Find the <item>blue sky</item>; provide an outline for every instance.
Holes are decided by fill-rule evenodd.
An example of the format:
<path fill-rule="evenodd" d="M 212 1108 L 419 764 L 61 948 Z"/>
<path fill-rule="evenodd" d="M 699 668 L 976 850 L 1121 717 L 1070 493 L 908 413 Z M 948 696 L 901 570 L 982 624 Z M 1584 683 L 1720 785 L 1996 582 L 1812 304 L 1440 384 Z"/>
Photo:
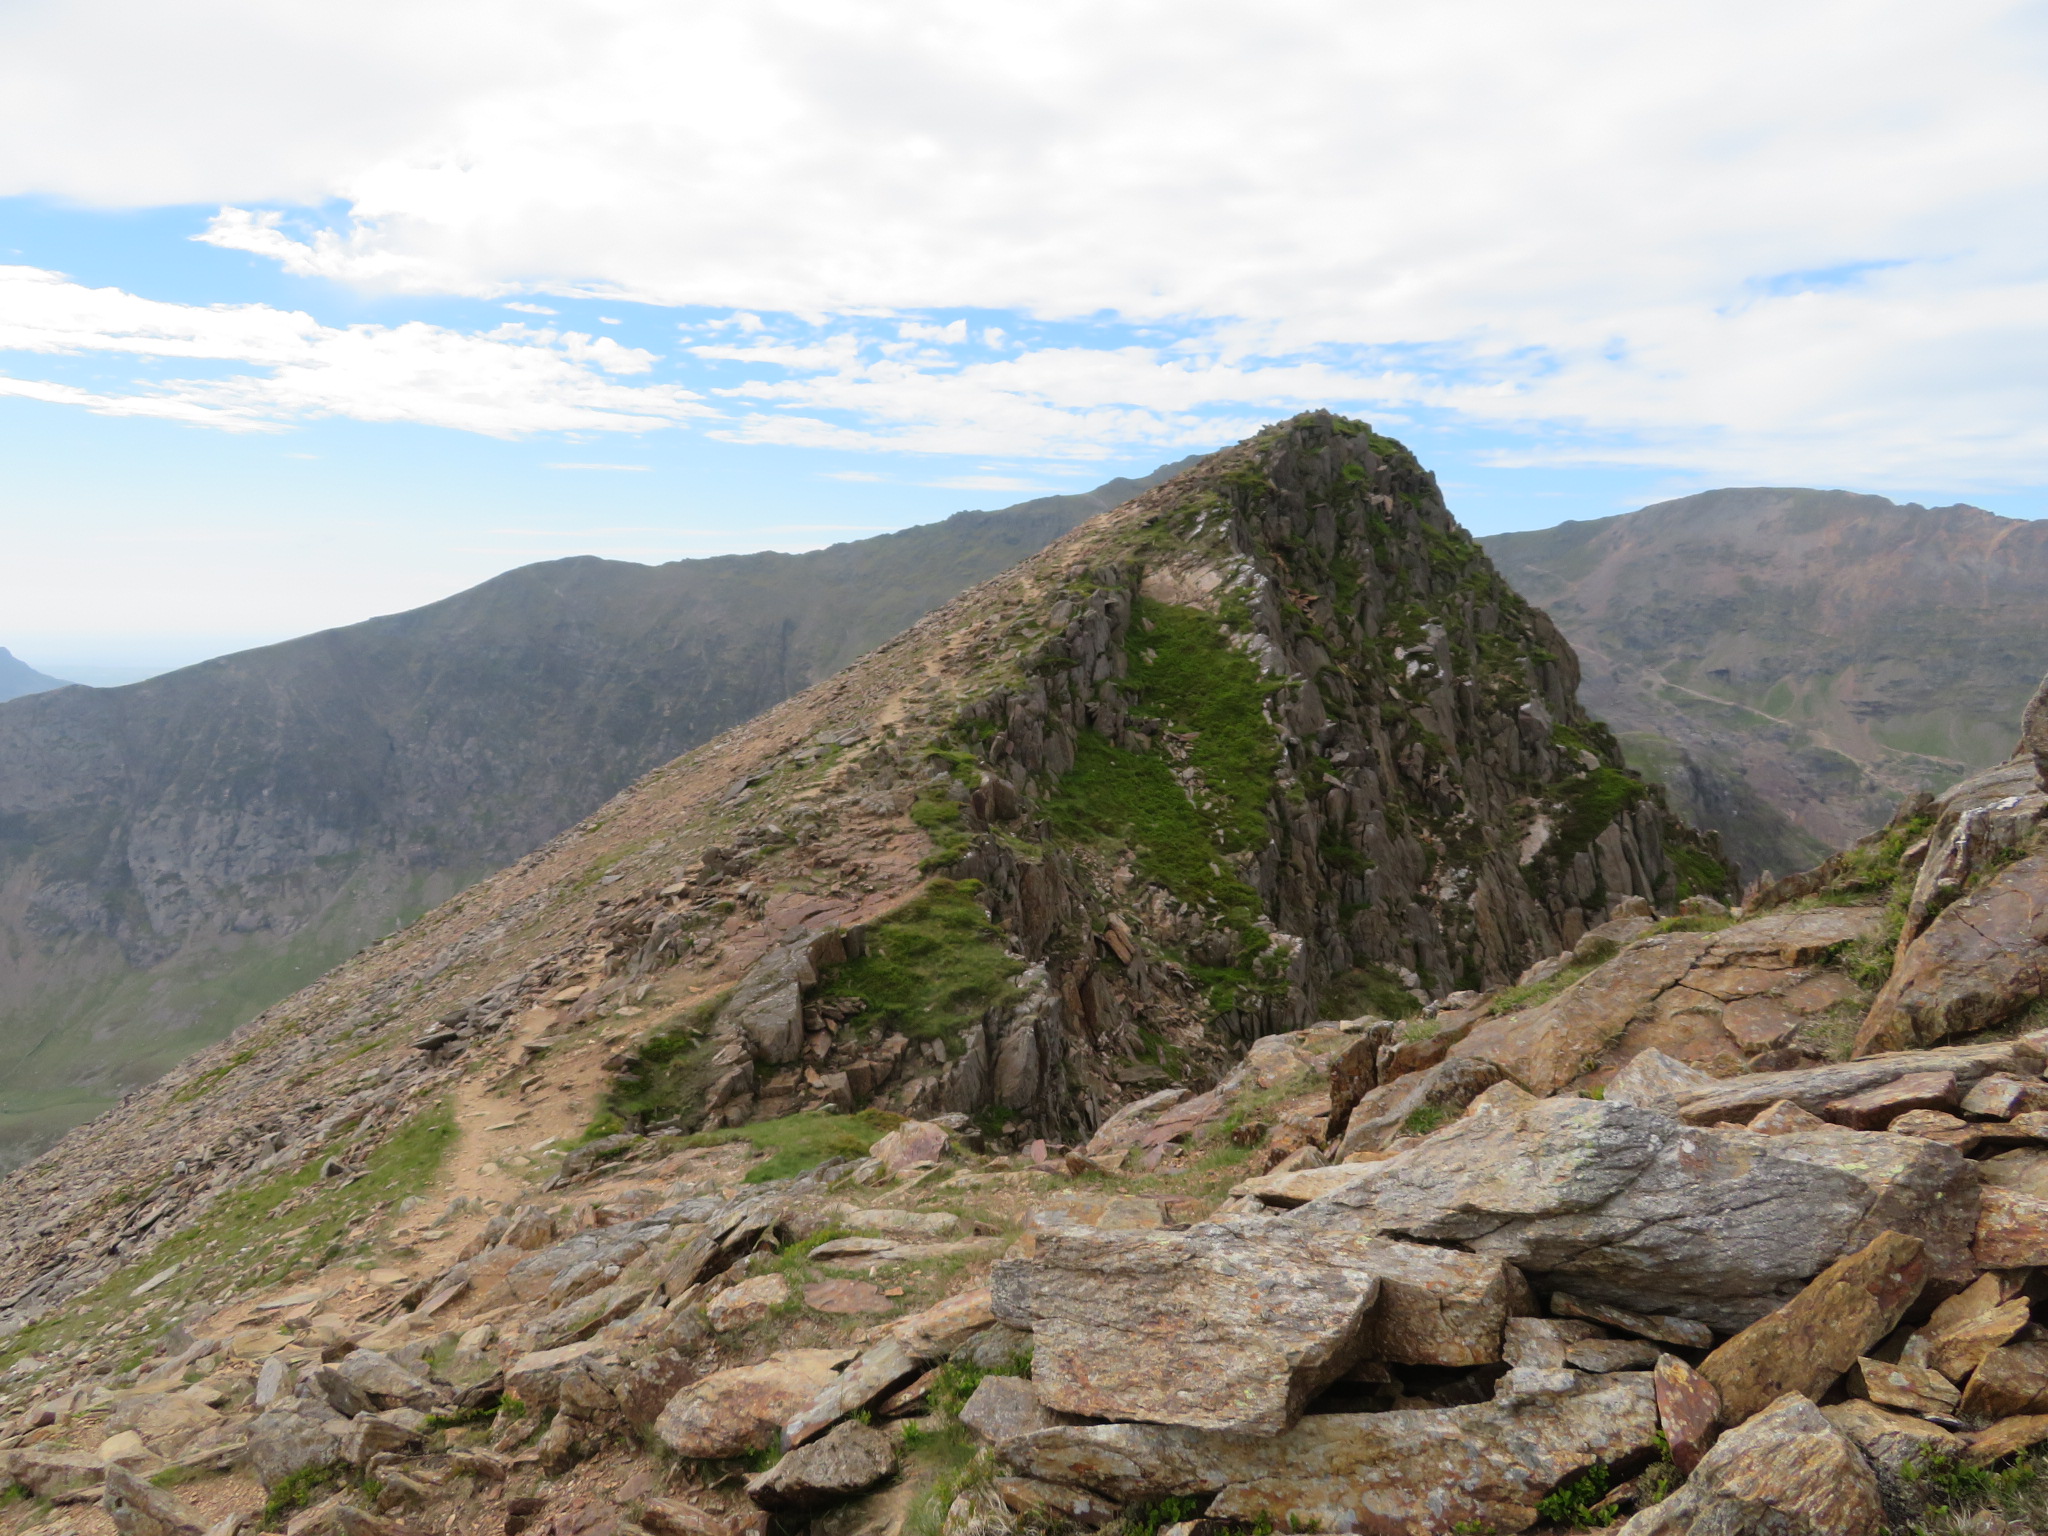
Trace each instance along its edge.
<path fill-rule="evenodd" d="M 1599 516 L 1718 484 L 1818 484 L 2036 517 L 2048 509 L 2041 21 L 2026 6 L 1959 3 L 1930 37 L 1922 11 L 1893 3 L 1537 8 L 1508 4 L 984 5 L 767 0 L 744 6 L 365 4 L 285 9 L 213 0 L 179 11 L 87 0 L 11 8 L 0 28 L 0 547 L 9 551 L 0 642 L 46 670 L 165 665 L 430 601 L 514 564 L 580 552 L 637 560 L 818 545 L 1142 471 L 1311 405 L 1359 413 L 1416 448 L 1476 532 Z"/>

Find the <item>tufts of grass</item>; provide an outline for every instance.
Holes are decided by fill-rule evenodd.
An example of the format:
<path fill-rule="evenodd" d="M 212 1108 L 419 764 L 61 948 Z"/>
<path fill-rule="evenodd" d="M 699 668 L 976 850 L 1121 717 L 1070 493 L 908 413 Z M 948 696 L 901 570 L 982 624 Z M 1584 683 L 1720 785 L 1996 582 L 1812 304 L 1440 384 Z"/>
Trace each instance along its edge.
<path fill-rule="evenodd" d="M 861 1157 L 902 1119 L 885 1111 L 870 1109 L 851 1115 L 805 1112 L 722 1130 L 698 1133 L 683 1140 L 685 1147 L 715 1146 L 744 1141 L 773 1155 L 749 1169 L 744 1182 L 763 1183 L 803 1173 L 832 1157 Z"/>
<path fill-rule="evenodd" d="M 336 1462 L 324 1466 L 307 1468 L 291 1474 L 272 1487 L 261 1514 L 263 1529 L 279 1529 L 286 1516 L 312 1503 L 326 1491 L 343 1485 L 349 1480 L 350 1470 L 346 1463 Z"/>
<path fill-rule="evenodd" d="M 1923 1489 L 1929 1500 L 1928 1513 L 1913 1528 L 1917 1536 L 1972 1536 L 1985 1528 L 1981 1518 L 1986 1512 L 2003 1518 L 2023 1530 L 2038 1530 L 2048 1523 L 2048 1482 L 2041 1477 L 2041 1464 L 2031 1453 L 2022 1452 L 2003 1468 L 1975 1468 L 1935 1454 L 1912 1459 L 1901 1468 L 1902 1479 Z"/>
<path fill-rule="evenodd" d="M 347 1181 L 320 1179 L 319 1164 L 342 1147 L 317 1149 L 302 1168 L 222 1196 L 202 1219 L 65 1305 L 63 1311 L 14 1335 L 0 1351 L 0 1365 L 130 1318 L 129 1293 L 148 1276 L 178 1264 L 181 1273 L 157 1294 L 179 1301 L 216 1289 L 229 1276 L 239 1289 L 256 1289 L 335 1261 L 351 1251 L 349 1234 L 376 1213 L 427 1186 L 458 1133 L 450 1105 L 445 1102 L 421 1112 L 368 1155 L 360 1177 Z"/>
<path fill-rule="evenodd" d="M 1608 940 L 1591 947 L 1588 959 L 1576 962 L 1547 980 L 1509 988 L 1496 995 L 1493 1001 L 1493 1014 L 1498 1015 L 1533 1007 L 1549 1001 L 1581 980 L 1618 953 L 1618 948 Z"/>
<path fill-rule="evenodd" d="M 686 1124 L 700 1117 L 716 1072 L 711 1062 L 716 1049 L 706 1038 L 709 1026 L 732 993 L 729 988 L 687 1010 L 672 1024 L 645 1037 L 636 1048 L 635 1063 L 618 1077 L 604 1102 L 604 1113 L 617 1129 L 642 1130 L 648 1126 L 673 1121 Z"/>
<path fill-rule="evenodd" d="M 1591 847 L 1594 841 L 1625 809 L 1648 792 L 1643 782 L 1620 770 L 1604 764 L 1559 786 L 1558 795 L 1563 804 L 1563 814 L 1551 852 L 1561 864 Z"/>
<path fill-rule="evenodd" d="M 1011 979 L 1025 967 L 1004 951 L 1002 931 L 990 920 L 977 897 L 979 882 L 933 879 L 919 896 L 878 920 L 867 931 L 865 955 L 835 970 L 821 988 L 836 995 L 860 997 L 868 1006 L 851 1024 L 862 1033 L 884 1025 L 915 1039 L 943 1039 L 952 1044 L 992 1008 L 1022 997 Z"/>
<path fill-rule="evenodd" d="M 1404 1119 L 1402 1129 L 1405 1135 L 1426 1136 L 1457 1118 L 1457 1112 L 1444 1104 L 1424 1104 L 1415 1109 Z"/>
<path fill-rule="evenodd" d="M 1405 1020 L 1419 1013 L 1423 1005 L 1384 967 L 1369 965 L 1343 972 L 1330 980 L 1317 1000 L 1320 1017 L 1335 1019 L 1368 1017 Z"/>

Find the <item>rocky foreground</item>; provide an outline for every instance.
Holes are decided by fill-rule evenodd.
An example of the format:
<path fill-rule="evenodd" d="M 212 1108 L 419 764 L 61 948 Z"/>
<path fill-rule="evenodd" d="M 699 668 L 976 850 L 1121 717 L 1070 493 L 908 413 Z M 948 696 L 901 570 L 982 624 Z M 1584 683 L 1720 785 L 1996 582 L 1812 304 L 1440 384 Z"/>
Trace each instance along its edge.
<path fill-rule="evenodd" d="M 1559 1041 L 1631 988 L 1637 1025 L 1653 1025 L 1676 980 L 1756 999 L 1848 985 L 1831 962 L 1870 909 L 1820 905 L 1739 922 L 1701 914 L 1645 929 L 1555 998 L 1474 1022 L 1346 1020 L 1264 1038 L 1209 1092 L 1168 1089 L 1128 1104 L 1081 1145 L 988 1157 L 964 1115 L 902 1122 L 859 1159 L 836 1158 L 794 1178 L 748 1185 L 752 1146 L 661 1135 L 631 1139 L 611 1162 L 584 1155 L 487 1219 L 462 1200 L 396 1235 L 450 1243 L 454 1262 L 421 1265 L 414 1245 L 173 1321 L 126 1370 L 98 1374 L 53 1332 L 7 1372 L 4 1469 L 22 1491 L 6 1529 L 152 1536 L 254 1529 L 360 1536 L 410 1529 L 713 1536 L 753 1529 L 978 1532 L 1202 1519 L 1208 1528 L 1468 1533 L 1631 1521 L 1631 1529 L 1869 1534 L 1922 1521 L 1963 1476 L 2048 1440 L 2048 1336 L 2032 1319 L 2048 1251 L 2048 1032 L 1717 1077 L 1622 1032 L 1595 1049 L 1600 1088 L 1532 1093 Z M 1468 1048 L 1519 1041 L 1516 1073 Z"/>

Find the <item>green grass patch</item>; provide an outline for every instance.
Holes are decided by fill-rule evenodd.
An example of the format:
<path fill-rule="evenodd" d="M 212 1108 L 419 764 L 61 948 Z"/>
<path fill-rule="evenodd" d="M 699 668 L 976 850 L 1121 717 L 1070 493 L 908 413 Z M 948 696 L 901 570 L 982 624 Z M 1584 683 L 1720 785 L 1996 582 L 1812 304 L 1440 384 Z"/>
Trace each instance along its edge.
<path fill-rule="evenodd" d="M 1402 1130 L 1405 1135 L 1426 1136 L 1457 1118 L 1457 1112 L 1443 1104 L 1425 1104 L 1414 1109 L 1403 1121 Z"/>
<path fill-rule="evenodd" d="M 1612 1475 L 1606 1466 L 1596 1463 L 1558 1486 L 1538 1504 L 1538 1519 L 1572 1530 L 1611 1525 L 1618 1517 L 1620 1510 L 1613 1506 L 1597 1510 L 1593 1508 L 1610 1490 Z"/>
<path fill-rule="evenodd" d="M 1536 1006 L 1549 1001 L 1576 983 L 1618 953 L 1618 946 L 1603 940 L 1591 949 L 1588 958 L 1574 963 L 1547 980 L 1509 988 L 1496 995 L 1493 1000 L 1493 1013 L 1500 1015 Z"/>
<path fill-rule="evenodd" d="M 281 1522 L 292 1513 L 311 1504 L 329 1490 L 344 1486 L 350 1479 L 350 1469 L 346 1463 L 338 1461 L 325 1466 L 302 1469 L 287 1476 L 271 1489 L 261 1514 L 263 1529 L 281 1529 Z"/>
<path fill-rule="evenodd" d="M 1628 807 L 1647 793 L 1645 783 L 1620 770 L 1604 765 L 1560 785 L 1557 792 L 1564 808 L 1554 848 L 1557 859 L 1564 863 L 1592 846 L 1597 837 Z"/>
<path fill-rule="evenodd" d="M 683 1140 L 684 1147 L 720 1146 L 743 1141 L 773 1155 L 749 1169 L 744 1182 L 759 1183 L 800 1175 L 832 1157 L 865 1157 L 874 1143 L 901 1122 L 901 1117 L 869 1108 L 851 1116 L 806 1112 L 722 1130 L 698 1133 Z"/>
<path fill-rule="evenodd" d="M 1369 965 L 1341 973 L 1330 980 L 1318 998 L 1318 1016 L 1333 1019 L 1368 1017 L 1395 1019 L 1411 1018 L 1424 1007 L 1389 971 L 1381 966 Z"/>
<path fill-rule="evenodd" d="M 990 920 L 977 897 L 979 882 L 933 879 L 921 894 L 868 927 L 864 955 L 834 970 L 821 984 L 820 991 L 861 998 L 868 1006 L 850 1024 L 862 1033 L 886 1026 L 914 1039 L 957 1040 L 993 1007 L 1022 997 L 1012 978 L 1025 967 L 1004 951 L 1002 930 Z"/>
<path fill-rule="evenodd" d="M 178 1301 L 216 1290 L 226 1278 L 240 1291 L 254 1290 L 336 1261 L 350 1252 L 346 1235 L 371 1215 L 426 1187 L 458 1134 L 450 1105 L 444 1102 L 419 1114 L 368 1155 L 361 1176 L 353 1181 L 321 1180 L 318 1168 L 329 1150 L 315 1151 L 304 1167 L 223 1196 L 201 1220 L 67 1304 L 62 1312 L 20 1331 L 0 1351 L 0 1364 L 74 1340 L 131 1314 L 130 1292 L 147 1278 L 176 1264 L 181 1272 L 153 1294 Z"/>
<path fill-rule="evenodd" d="M 1665 852 L 1676 878 L 1677 896 L 1681 899 L 1691 895 L 1728 896 L 1737 889 L 1738 880 L 1734 871 L 1700 847 L 1673 839 L 1667 842 Z"/>
<path fill-rule="evenodd" d="M 728 989 L 692 1007 L 671 1025 L 649 1034 L 636 1048 L 634 1061 L 618 1075 L 604 1102 L 604 1110 L 619 1128 L 636 1130 L 673 1121 L 686 1124 L 699 1118 L 718 1070 L 711 1064 L 716 1048 L 706 1037 L 711 1023 L 732 993 Z"/>

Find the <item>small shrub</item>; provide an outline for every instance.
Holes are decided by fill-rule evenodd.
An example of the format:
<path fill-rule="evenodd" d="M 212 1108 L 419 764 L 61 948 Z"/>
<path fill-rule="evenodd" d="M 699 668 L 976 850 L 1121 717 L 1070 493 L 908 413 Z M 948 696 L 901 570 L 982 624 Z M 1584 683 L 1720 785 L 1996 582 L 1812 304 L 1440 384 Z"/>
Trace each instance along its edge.
<path fill-rule="evenodd" d="M 1538 1502 L 1539 1519 L 1570 1529 L 1605 1526 L 1613 1523 L 1619 1512 L 1615 1507 L 1593 1509 L 1609 1490 L 1612 1475 L 1605 1465 L 1596 1463 L 1558 1486 L 1553 1492 Z"/>
<path fill-rule="evenodd" d="M 288 1476 L 272 1487 L 262 1511 L 264 1529 L 278 1529 L 284 1517 L 312 1503 L 325 1490 L 341 1485 L 350 1476 L 347 1463 L 335 1462 L 324 1466 L 305 1468 Z"/>

